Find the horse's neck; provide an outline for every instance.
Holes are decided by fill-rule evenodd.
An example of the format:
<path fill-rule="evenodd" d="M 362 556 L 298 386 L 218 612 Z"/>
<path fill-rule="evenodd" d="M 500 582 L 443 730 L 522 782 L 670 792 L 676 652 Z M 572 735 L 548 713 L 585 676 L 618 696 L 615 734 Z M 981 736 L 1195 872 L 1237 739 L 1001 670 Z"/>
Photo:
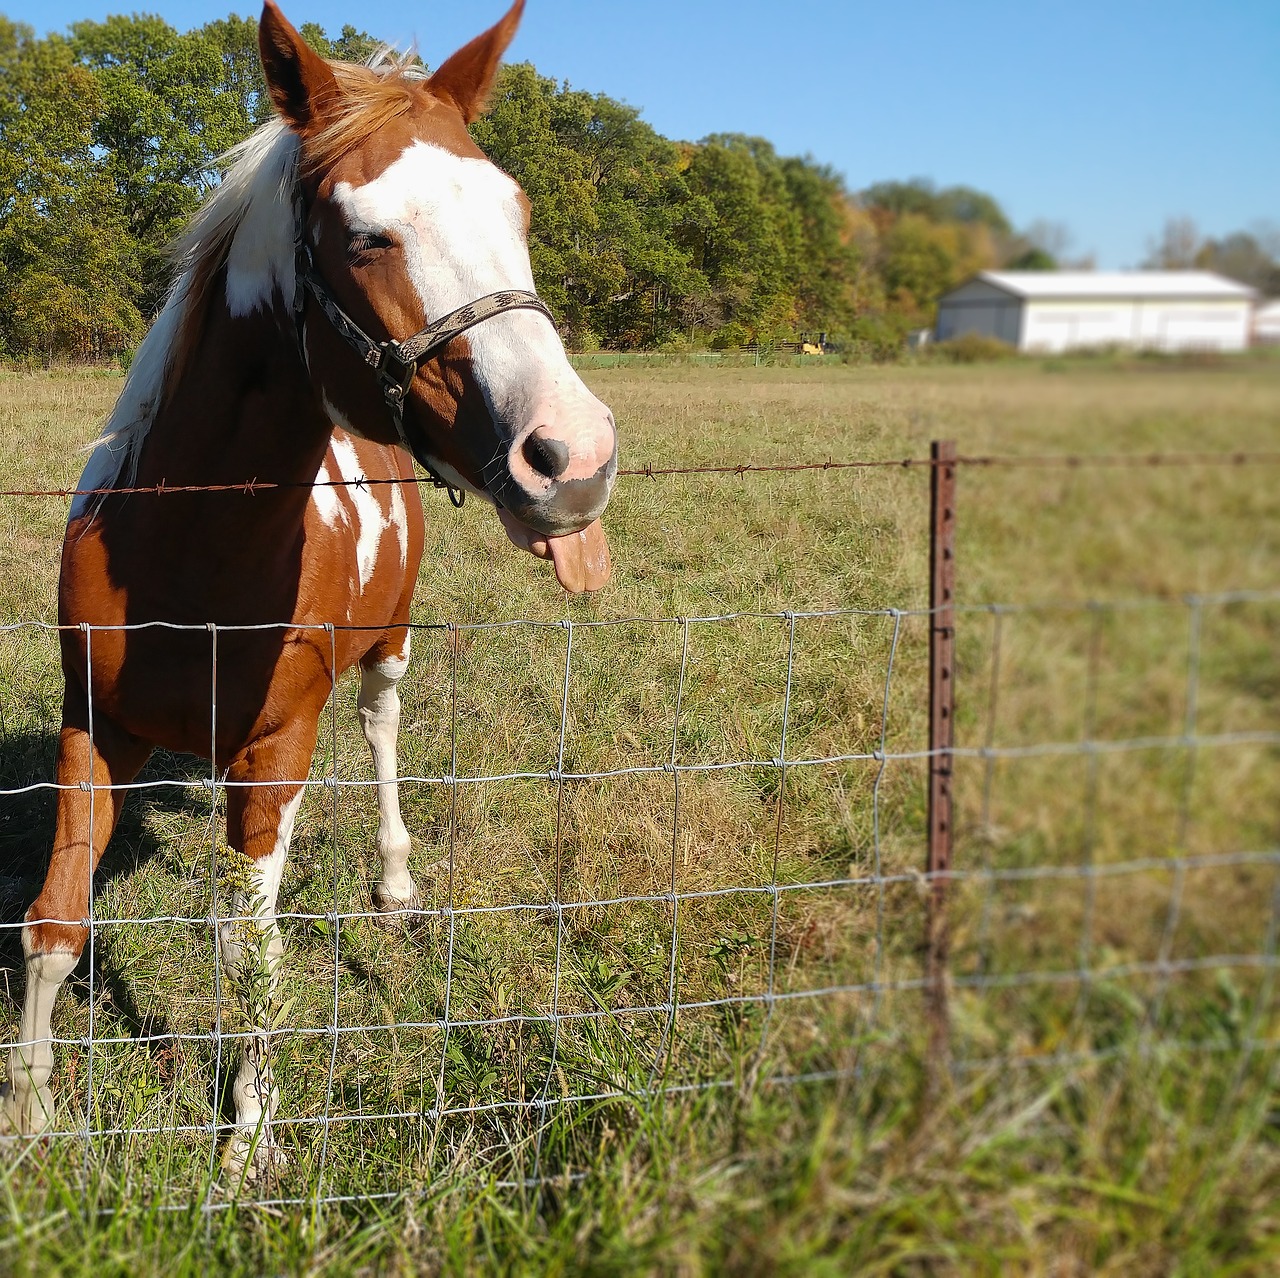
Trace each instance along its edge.
<path fill-rule="evenodd" d="M 110 577 L 119 593 L 120 620 L 212 620 L 231 625 L 279 621 L 300 615 L 304 556 L 321 552 L 306 536 L 308 504 L 332 431 L 315 398 L 286 324 L 269 312 L 233 319 L 218 300 L 198 345 L 191 351 L 143 441 L 136 478 L 138 486 L 203 487 L 261 482 L 265 488 L 253 495 L 222 491 L 110 502 L 87 526 L 72 529 L 61 586 L 64 615 L 79 619 L 98 579 Z M 111 614 L 93 602 L 95 621 Z"/>
<path fill-rule="evenodd" d="M 280 302 L 274 311 L 256 311 L 247 316 L 231 317 L 221 297 L 214 301 L 200 341 L 188 357 L 147 435 L 139 463 L 138 484 L 237 484 L 253 480 L 278 483 L 306 482 L 315 479 L 332 431 L 311 387 Z"/>

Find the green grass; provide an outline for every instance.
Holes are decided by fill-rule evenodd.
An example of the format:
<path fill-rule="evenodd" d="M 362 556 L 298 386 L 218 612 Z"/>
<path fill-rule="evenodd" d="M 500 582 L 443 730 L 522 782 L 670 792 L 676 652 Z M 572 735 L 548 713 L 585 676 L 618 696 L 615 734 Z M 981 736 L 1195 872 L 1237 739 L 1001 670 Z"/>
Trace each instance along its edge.
<path fill-rule="evenodd" d="M 565 912 L 500 910 L 456 916 L 451 1020 L 546 1013 L 560 944 L 559 1010 L 612 1013 L 550 1029 L 540 1021 L 436 1031 L 445 993 L 446 922 L 383 930 L 358 917 L 341 922 L 338 1000 L 342 1024 L 383 1027 L 344 1036 L 328 1092 L 331 1017 L 335 862 L 339 909 L 364 911 L 374 870 L 371 791 L 315 791 L 303 806 L 281 900 L 285 923 L 290 1028 L 276 1043 L 292 1169 L 264 1193 L 307 1198 L 321 1181 L 320 1116 L 476 1108 L 438 1124 L 418 1117 L 336 1123 L 323 1158 L 324 1193 L 401 1195 L 305 1210 L 236 1204 L 209 1174 L 214 997 L 208 925 L 121 923 L 102 930 L 94 982 L 96 1034 L 126 1040 L 94 1051 L 95 1126 L 195 1131 L 77 1140 L 4 1151 L 0 1270 L 327 1272 L 1269 1273 L 1278 1250 L 1273 1054 L 1247 1048 L 1280 1029 L 1270 971 L 1240 964 L 1176 976 L 1106 974 L 1124 965 L 1265 951 L 1278 875 L 1270 861 L 1187 871 L 1171 928 L 1172 872 L 1164 866 L 1103 876 L 1092 899 L 1082 876 L 967 883 L 953 894 L 956 1080 L 939 1095 L 927 1087 L 919 993 L 907 988 L 779 1003 L 768 1022 L 758 1002 L 683 1011 L 668 1042 L 662 1012 L 617 1016 L 616 1009 L 666 1002 L 673 926 L 682 1004 L 758 994 L 767 982 L 774 922 L 768 893 L 682 900 L 678 922 L 665 899 Z M 428 550 L 414 615 L 424 623 L 619 621 L 574 632 L 565 762 L 574 771 L 663 763 L 674 745 L 682 763 L 774 757 L 781 726 L 789 630 L 777 619 L 692 623 L 678 726 L 674 720 L 683 628 L 622 619 L 925 604 L 927 481 L 924 470 L 621 480 L 608 517 L 617 579 L 599 598 L 570 602 L 475 502 L 459 513 L 428 493 Z M 959 744 L 1031 745 L 1098 739 L 1180 734 L 1187 718 L 1187 593 L 1276 588 L 1280 543 L 1278 468 L 962 471 L 957 585 L 961 604 L 1151 599 L 1138 611 L 1038 611 L 1002 617 L 997 718 L 989 701 L 995 619 L 967 612 L 959 629 Z M 882 871 L 899 882 L 783 893 L 772 951 L 779 992 L 919 976 L 924 782 L 918 760 L 885 769 L 873 839 L 874 761 L 788 770 L 780 828 L 776 768 L 682 774 L 677 837 L 670 776 L 631 776 L 566 786 L 530 780 L 459 787 L 452 905 L 464 909 L 546 904 L 555 880 L 571 902 L 769 885 L 813 883 Z M 619 417 L 626 466 L 920 457 L 941 436 L 968 454 L 1280 449 L 1280 365 L 1249 360 L 1202 368 L 1142 361 L 1012 362 L 993 367 L 606 367 L 585 374 Z M 1079 868 L 1277 848 L 1280 774 L 1273 746 L 1202 749 L 1110 755 L 957 763 L 958 866 Z M 527 626 L 419 634 L 405 695 L 401 772 L 430 778 L 448 770 L 455 660 L 460 774 L 546 772 L 558 750 L 566 631 Z M 892 618 L 797 619 L 787 757 L 872 752 L 879 744 Z M 131 805 L 107 859 L 98 917 L 207 916 L 214 849 L 206 795 L 157 791 Z M 0 456 L 9 487 L 67 486 L 120 380 L 90 373 L 0 374 Z M 1280 603 L 1205 608 L 1196 725 L 1203 734 L 1280 726 Z M 50 776 L 60 685 L 51 637 L 27 630 L 0 636 L 0 786 Z M 0 619 L 52 620 L 62 502 L 0 498 Z M 45 794 L 0 801 L 0 920 L 16 921 L 38 888 L 53 820 Z M 890 753 L 920 750 L 925 736 L 925 624 L 913 618 L 900 631 L 885 739 Z M 447 901 L 448 790 L 429 784 L 402 788 L 418 876 L 437 905 Z M 368 779 L 349 680 L 340 690 L 337 739 L 322 739 L 312 776 Z M 55 1079 L 65 1124 L 84 1123 L 86 1053 L 62 1046 Z M 22 973 L 14 931 L 0 932 L 0 1033 L 13 1037 Z M 89 1025 L 85 964 L 54 1013 L 56 1033 L 77 1039 Z M 530 1111 L 482 1108 L 504 1099 L 621 1091 L 623 1098 Z M 203 765 L 165 756 L 146 775 L 199 778 Z M 775 1077 L 829 1071 L 855 1075 L 839 1083 L 774 1086 Z M 1082 957 L 1097 975 L 1086 988 L 1062 978 Z M 1054 974 L 1026 986 L 998 981 L 1027 972 Z M 668 1095 L 644 1096 L 655 1069 Z"/>

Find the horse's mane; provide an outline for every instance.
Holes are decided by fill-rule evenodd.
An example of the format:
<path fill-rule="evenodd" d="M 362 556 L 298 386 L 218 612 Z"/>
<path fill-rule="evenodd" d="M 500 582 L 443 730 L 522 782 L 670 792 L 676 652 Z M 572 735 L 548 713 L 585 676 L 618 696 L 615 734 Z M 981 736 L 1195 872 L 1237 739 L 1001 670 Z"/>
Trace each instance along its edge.
<path fill-rule="evenodd" d="M 169 251 L 177 273 L 163 308 L 137 349 L 118 400 L 104 424 L 83 477 L 82 488 L 102 489 L 135 482 L 141 451 L 151 426 L 203 337 L 215 283 L 226 267 L 228 300 L 234 314 L 245 314 L 270 303 L 275 290 L 291 301 L 294 287 L 294 192 L 299 170 L 325 168 L 421 101 L 421 87 L 427 73 L 415 54 L 400 55 L 383 48 L 364 66 L 335 62 L 330 64 L 341 90 L 339 113 L 327 128 L 303 142 L 278 117 L 270 120 L 219 159 L 223 177 Z"/>

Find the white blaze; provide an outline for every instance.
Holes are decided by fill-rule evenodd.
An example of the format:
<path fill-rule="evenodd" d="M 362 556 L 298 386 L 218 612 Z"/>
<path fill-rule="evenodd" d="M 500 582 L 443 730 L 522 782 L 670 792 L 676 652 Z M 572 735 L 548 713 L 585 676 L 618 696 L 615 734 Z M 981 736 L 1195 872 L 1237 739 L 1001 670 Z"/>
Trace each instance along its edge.
<path fill-rule="evenodd" d="M 494 292 L 512 288 L 534 291 L 517 184 L 487 160 L 458 156 L 443 148 L 419 141 L 412 144 L 376 179 L 360 187 L 340 182 L 333 195 L 351 230 L 388 235 L 400 244 L 406 271 L 429 321 Z M 552 322 L 536 311 L 516 310 L 493 317 L 468 332 L 474 374 L 496 421 L 517 428 L 531 421 L 540 407 L 567 397 L 594 399 L 569 364 Z"/>

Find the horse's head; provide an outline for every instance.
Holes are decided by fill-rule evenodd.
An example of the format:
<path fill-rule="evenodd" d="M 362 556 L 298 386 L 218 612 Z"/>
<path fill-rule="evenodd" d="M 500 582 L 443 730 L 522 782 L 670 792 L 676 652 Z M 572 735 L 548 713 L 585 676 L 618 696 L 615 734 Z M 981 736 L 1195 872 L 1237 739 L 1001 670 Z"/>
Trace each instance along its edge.
<path fill-rule="evenodd" d="M 504 290 L 534 290 L 527 241 L 530 206 L 519 185 L 488 161 L 466 132 L 485 104 L 501 56 L 514 34 L 525 0 L 518 0 L 500 22 L 456 53 L 429 77 L 328 63 L 309 48 L 271 0 L 266 0 L 258 36 L 267 86 L 278 113 L 299 137 L 305 237 L 301 269 L 322 284 L 308 301 L 302 337 L 312 379 L 332 420 L 357 433 L 386 443 L 403 441 L 437 476 L 493 500 L 511 540 L 554 564 L 560 581 L 569 590 L 597 589 L 609 579 L 608 547 L 599 523 L 616 474 L 616 433 L 612 415 L 572 370 L 552 321 L 536 309 L 502 309 L 448 341 L 439 351 L 402 369 L 403 409 L 398 415 L 356 345 L 325 315 L 324 292 L 373 342 L 405 342 L 445 315 Z"/>

